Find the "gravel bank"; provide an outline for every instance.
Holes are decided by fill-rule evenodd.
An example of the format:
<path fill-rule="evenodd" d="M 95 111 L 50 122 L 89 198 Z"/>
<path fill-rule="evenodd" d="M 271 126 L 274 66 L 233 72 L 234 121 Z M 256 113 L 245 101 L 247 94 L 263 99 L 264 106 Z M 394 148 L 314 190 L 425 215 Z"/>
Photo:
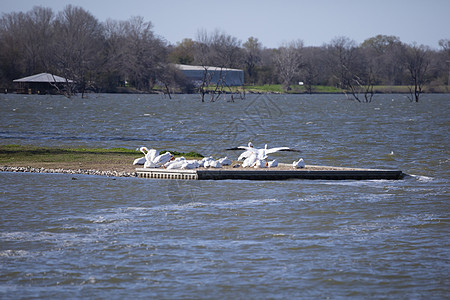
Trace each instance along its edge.
<path fill-rule="evenodd" d="M 137 172 L 130 172 L 108 171 L 103 171 L 92 169 L 75 169 L 77 170 L 68 169 L 56 168 L 58 169 L 47 168 L 23 167 L 0 166 L 0 171 L 5 172 L 19 172 L 42 173 L 51 173 L 72 174 L 95 175 L 113 177 L 137 177 Z"/>

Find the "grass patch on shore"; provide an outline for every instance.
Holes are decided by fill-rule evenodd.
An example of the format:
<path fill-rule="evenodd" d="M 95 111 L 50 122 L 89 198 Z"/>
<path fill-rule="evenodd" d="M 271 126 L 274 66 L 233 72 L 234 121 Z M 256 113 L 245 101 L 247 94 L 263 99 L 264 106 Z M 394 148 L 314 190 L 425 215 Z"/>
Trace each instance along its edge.
<path fill-rule="evenodd" d="M 8 145 L 0 145 L 0 164 L 9 164 L 7 165 L 18 163 L 21 165 L 28 163 L 76 163 L 85 164 L 90 162 L 109 161 L 112 163 L 124 160 L 132 160 L 133 158 L 140 157 L 138 151 L 122 148 L 105 149 L 99 148 L 60 148 L 36 146 Z"/>
<path fill-rule="evenodd" d="M 115 170 L 123 170 L 132 171 L 136 166 L 132 165 L 134 159 L 144 156 L 141 152 L 135 150 L 123 148 L 113 148 L 109 149 L 99 148 L 67 148 L 19 145 L 0 145 L 0 164 L 4 166 L 25 166 L 51 168 L 82 169 Z M 175 156 L 184 156 L 187 158 L 195 158 L 202 159 L 202 155 L 194 152 L 186 153 L 171 151 Z"/>
<path fill-rule="evenodd" d="M 263 85 L 245 86 L 244 88 L 246 92 L 263 93 L 281 93 L 284 91 L 283 90 L 281 85 L 277 85 L 273 84 L 271 85 Z"/>
<path fill-rule="evenodd" d="M 274 84 L 270 85 L 250 85 L 244 86 L 245 92 L 258 93 L 276 93 L 299 94 L 308 93 L 306 86 L 295 85 L 291 85 L 289 91 L 285 92 L 280 84 Z M 342 93 L 342 90 L 336 87 L 331 86 L 314 85 L 312 88 L 312 93 Z"/>
<path fill-rule="evenodd" d="M 280 84 L 266 84 L 264 85 L 245 85 L 243 90 L 247 93 L 264 93 L 287 94 L 308 94 L 307 86 L 291 85 L 289 91 L 285 92 Z M 397 86 L 374 85 L 374 93 L 389 94 L 403 93 L 407 94 L 410 93 L 410 89 L 407 85 Z M 313 85 L 311 89 L 312 94 L 340 94 L 345 91 L 335 86 Z M 424 93 L 448 93 L 449 91 L 448 86 L 424 86 Z M 235 93 L 242 92 L 242 87 L 238 86 L 232 86 L 224 90 L 226 93 L 231 92 Z M 215 86 L 211 86 L 207 89 L 214 92 Z"/>
<path fill-rule="evenodd" d="M 180 157 L 182 156 L 187 159 L 202 159 L 204 156 L 202 154 L 195 152 L 182 152 L 166 150 L 162 150 L 158 153 L 161 154 L 162 154 L 166 152 L 169 152 L 176 157 Z"/>

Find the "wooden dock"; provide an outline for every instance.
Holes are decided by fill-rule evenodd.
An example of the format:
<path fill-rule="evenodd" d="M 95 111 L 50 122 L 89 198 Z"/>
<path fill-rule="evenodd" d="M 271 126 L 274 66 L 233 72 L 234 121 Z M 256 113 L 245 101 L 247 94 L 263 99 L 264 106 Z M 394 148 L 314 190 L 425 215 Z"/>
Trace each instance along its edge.
<path fill-rule="evenodd" d="M 307 165 L 304 169 L 295 169 L 288 165 L 280 164 L 280 166 L 275 168 L 263 168 L 259 169 L 251 168 L 238 168 L 228 167 L 216 169 L 206 168 L 201 168 L 189 170 L 173 169 L 169 170 L 161 168 L 137 168 L 136 170 L 138 177 L 145 178 L 187 180 L 228 180 L 232 179 L 239 180 L 276 180 L 301 179 L 342 180 L 398 180 L 403 178 L 404 174 L 401 170 L 370 169 L 350 168 Z"/>

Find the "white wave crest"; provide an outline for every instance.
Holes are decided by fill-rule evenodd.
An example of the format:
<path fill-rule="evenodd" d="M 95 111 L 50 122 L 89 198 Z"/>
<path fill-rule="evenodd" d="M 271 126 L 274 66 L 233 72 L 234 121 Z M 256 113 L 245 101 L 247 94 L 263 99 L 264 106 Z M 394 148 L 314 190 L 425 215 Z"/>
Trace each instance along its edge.
<path fill-rule="evenodd" d="M 428 182 L 434 180 L 434 178 L 432 177 L 425 176 L 419 175 L 415 175 L 411 174 L 408 176 L 410 176 L 418 180 L 419 181 Z"/>

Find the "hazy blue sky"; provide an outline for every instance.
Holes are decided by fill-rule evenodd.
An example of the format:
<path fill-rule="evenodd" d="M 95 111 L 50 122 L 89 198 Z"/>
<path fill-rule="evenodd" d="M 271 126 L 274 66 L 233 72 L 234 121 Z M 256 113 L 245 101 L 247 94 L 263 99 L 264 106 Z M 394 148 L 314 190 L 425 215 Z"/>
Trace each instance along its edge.
<path fill-rule="evenodd" d="M 251 36 L 257 37 L 265 47 L 278 47 L 284 42 L 300 39 L 304 41 L 306 46 L 319 46 L 330 41 L 337 36 L 346 36 L 359 43 L 378 34 L 398 36 L 405 43 L 415 42 L 437 48 L 439 39 L 450 39 L 450 0 L 296 0 L 219 0 L 167 0 L 125 0 L 121 1 L 109 0 L 5 0 L 0 7 L 0 12 L 27 11 L 37 5 L 51 8 L 56 12 L 60 11 L 68 4 L 82 7 L 91 13 L 101 21 L 108 19 L 125 20 L 132 16 L 141 16 L 154 25 L 154 32 L 174 44 L 184 38 L 195 39 L 198 29 L 214 30 L 218 29 L 238 38 L 244 42 Z"/>

